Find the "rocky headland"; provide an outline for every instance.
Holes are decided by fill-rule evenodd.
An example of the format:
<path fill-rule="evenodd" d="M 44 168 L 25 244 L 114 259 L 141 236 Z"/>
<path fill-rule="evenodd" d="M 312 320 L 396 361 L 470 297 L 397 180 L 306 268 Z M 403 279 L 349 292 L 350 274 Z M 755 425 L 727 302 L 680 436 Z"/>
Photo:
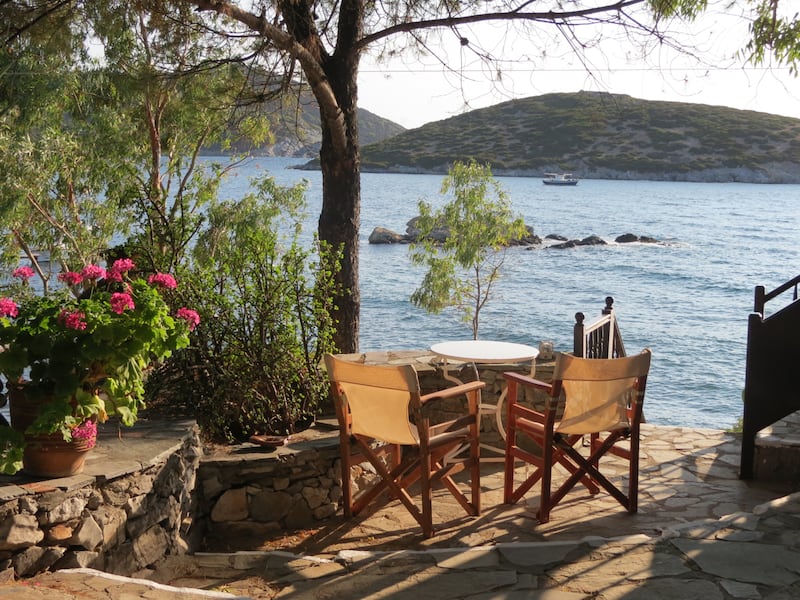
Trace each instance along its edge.
<path fill-rule="evenodd" d="M 687 103 L 648 101 L 627 96 L 596 92 L 548 94 L 506 102 L 407 130 L 362 148 L 362 172 L 379 172 L 442 174 L 455 162 L 472 158 L 489 164 L 495 176 L 541 176 L 546 172 L 569 172 L 584 179 L 683 181 L 698 182 L 800 183 L 800 119 L 730 108 Z"/>

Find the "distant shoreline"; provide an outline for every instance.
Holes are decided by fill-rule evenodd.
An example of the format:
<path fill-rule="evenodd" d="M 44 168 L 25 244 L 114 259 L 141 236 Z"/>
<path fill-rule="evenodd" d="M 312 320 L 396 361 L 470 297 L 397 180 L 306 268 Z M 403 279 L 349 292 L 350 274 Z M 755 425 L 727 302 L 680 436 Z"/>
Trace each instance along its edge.
<path fill-rule="evenodd" d="M 610 170 L 594 171 L 584 174 L 576 171 L 572 172 L 581 180 L 651 181 L 702 183 L 742 183 L 779 185 L 783 184 L 800 185 L 800 172 L 785 169 L 782 165 L 776 165 L 768 171 L 744 168 L 726 169 L 711 169 L 703 171 L 688 172 L 643 173 L 623 172 Z M 361 173 L 395 174 L 410 174 L 445 175 L 448 167 L 422 168 L 399 165 L 391 167 L 378 167 L 362 164 Z M 540 169 L 492 169 L 493 175 L 500 177 L 518 177 L 541 178 L 545 173 L 554 170 L 544 168 Z M 291 169 L 314 171 L 320 170 L 315 158 L 304 164 L 292 166 Z"/>

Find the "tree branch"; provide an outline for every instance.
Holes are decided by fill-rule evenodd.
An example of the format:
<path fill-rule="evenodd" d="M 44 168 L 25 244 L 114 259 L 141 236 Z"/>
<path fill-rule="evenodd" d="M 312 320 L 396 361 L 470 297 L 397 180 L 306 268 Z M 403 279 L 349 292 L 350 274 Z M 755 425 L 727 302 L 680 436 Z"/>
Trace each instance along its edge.
<path fill-rule="evenodd" d="M 264 17 L 242 9 L 230 2 L 219 0 L 193 0 L 198 12 L 211 12 L 228 17 L 244 25 L 253 31 L 270 40 L 276 48 L 287 53 L 301 64 L 304 74 L 316 97 L 320 108 L 322 118 L 328 122 L 339 123 L 339 126 L 329 128 L 332 133 L 338 134 L 331 139 L 335 150 L 344 153 L 347 145 L 343 116 L 332 87 L 317 57 L 301 44 L 289 33 L 272 24 Z"/>
<path fill-rule="evenodd" d="M 518 8 L 510 11 L 503 12 L 483 13 L 459 17 L 403 22 L 365 36 L 357 43 L 362 50 L 376 41 L 401 33 L 406 33 L 422 29 L 451 28 L 469 24 L 492 21 L 534 21 L 547 22 L 556 24 L 577 18 L 612 12 L 619 12 L 628 7 L 643 4 L 646 0 L 622 0 L 603 6 L 567 11 L 524 12 L 520 9 L 531 3 L 527 2 Z"/>

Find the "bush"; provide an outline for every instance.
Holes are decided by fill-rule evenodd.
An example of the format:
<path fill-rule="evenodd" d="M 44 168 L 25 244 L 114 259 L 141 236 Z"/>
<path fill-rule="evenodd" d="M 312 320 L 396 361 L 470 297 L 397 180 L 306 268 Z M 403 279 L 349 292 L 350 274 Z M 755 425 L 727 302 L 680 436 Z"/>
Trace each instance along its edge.
<path fill-rule="evenodd" d="M 334 324 L 330 316 L 334 268 L 339 259 L 318 244 L 315 252 L 301 247 L 298 238 L 304 187 L 280 188 L 270 179 L 263 180 L 257 194 L 210 209 L 208 223 L 197 245 L 191 270 L 181 278 L 190 282 L 191 301 L 202 318 L 191 347 L 151 378 L 150 392 L 155 396 L 172 395 L 172 401 L 193 405 L 205 438 L 221 442 L 245 441 L 252 434 L 287 434 L 312 417 L 329 398 L 328 381 L 321 362 L 324 353 L 333 351 Z"/>

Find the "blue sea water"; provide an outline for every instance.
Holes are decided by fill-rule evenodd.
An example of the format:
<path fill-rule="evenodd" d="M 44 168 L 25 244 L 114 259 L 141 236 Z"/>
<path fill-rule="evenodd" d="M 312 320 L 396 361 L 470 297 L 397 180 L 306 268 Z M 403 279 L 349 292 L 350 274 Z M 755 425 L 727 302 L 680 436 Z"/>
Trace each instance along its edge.
<path fill-rule="evenodd" d="M 754 286 L 763 284 L 770 290 L 798 274 L 798 231 L 800 227 L 800 185 L 710 184 L 639 181 L 582 180 L 577 187 L 545 187 L 539 178 L 498 177 L 503 188 L 509 195 L 514 209 L 542 237 L 555 232 L 572 240 L 594 234 L 612 243 L 605 246 L 580 247 L 566 250 L 510 248 L 497 292 L 482 313 L 478 337 L 537 345 L 542 340 L 552 340 L 557 350 L 570 350 L 575 311 L 598 316 L 606 295 L 612 296 L 628 354 L 649 346 L 654 353 L 646 400 L 646 415 L 650 423 L 723 429 L 734 425 L 741 414 L 748 315 L 752 310 Z M 410 264 L 406 245 L 370 245 L 367 240 L 373 229 L 379 226 L 403 233 L 421 198 L 434 205 L 445 201 L 439 194 L 442 175 L 384 174 L 362 174 L 362 194 L 360 274 L 362 301 L 360 350 L 422 349 L 442 340 L 471 338 L 471 329 L 453 314 L 432 315 L 411 305 L 408 297 L 421 281 L 422 271 Z M 304 162 L 296 159 L 260 158 L 239 169 L 224 188 L 232 196 L 240 194 L 250 175 L 269 171 L 279 184 L 288 184 L 304 179 L 309 180 L 309 232 L 315 229 L 321 202 L 321 173 L 286 168 Z M 614 244 L 615 237 L 628 232 L 657 238 L 661 244 Z"/>
<path fill-rule="evenodd" d="M 510 248 L 496 294 L 482 311 L 479 338 L 533 344 L 552 339 L 557 350 L 571 350 L 574 313 L 582 310 L 589 318 L 599 314 L 605 297 L 611 294 L 628 354 L 649 346 L 654 351 L 644 411 L 650 423 L 724 429 L 735 424 L 742 411 L 741 392 L 744 384 L 747 319 L 752 308 L 754 286 L 763 284 L 769 291 L 798 274 L 798 231 L 800 227 L 800 185 L 710 184 L 637 181 L 582 180 L 576 187 L 545 187 L 539 178 L 498 177 L 516 212 L 543 237 L 554 232 L 573 240 L 595 234 L 612 243 L 566 250 Z M 362 174 L 360 279 L 362 300 L 360 350 L 424 349 L 439 341 L 471 338 L 471 329 L 452 313 L 432 315 L 411 305 L 409 296 L 422 280 L 422 269 L 411 266 L 406 245 L 369 245 L 368 236 L 376 226 L 403 233 L 421 198 L 434 205 L 445 201 L 439 194 L 442 175 Z M 307 236 L 315 231 L 321 203 L 321 173 L 289 168 L 305 161 L 283 158 L 258 158 L 236 168 L 220 190 L 223 197 L 238 198 L 247 190 L 250 177 L 268 172 L 283 186 L 305 179 L 309 182 Z M 659 244 L 614 244 L 615 237 L 628 232 L 658 238 Z"/>

